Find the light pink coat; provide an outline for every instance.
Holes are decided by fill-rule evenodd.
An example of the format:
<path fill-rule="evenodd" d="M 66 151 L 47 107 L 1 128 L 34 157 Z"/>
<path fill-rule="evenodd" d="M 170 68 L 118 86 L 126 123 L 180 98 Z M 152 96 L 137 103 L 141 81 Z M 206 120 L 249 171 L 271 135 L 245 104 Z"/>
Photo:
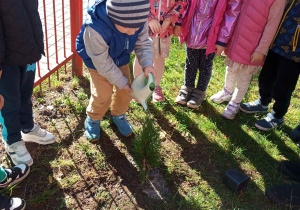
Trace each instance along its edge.
<path fill-rule="evenodd" d="M 251 56 L 256 50 L 259 45 L 266 26 L 268 22 L 269 15 L 270 9 L 273 4 L 276 0 L 242 0 L 242 6 L 241 10 L 236 27 L 230 40 L 225 51 L 226 54 L 231 60 L 241 64 L 250 65 L 258 65 L 263 66 L 264 60 L 258 63 L 251 63 Z M 275 31 L 278 26 L 274 25 Z"/>

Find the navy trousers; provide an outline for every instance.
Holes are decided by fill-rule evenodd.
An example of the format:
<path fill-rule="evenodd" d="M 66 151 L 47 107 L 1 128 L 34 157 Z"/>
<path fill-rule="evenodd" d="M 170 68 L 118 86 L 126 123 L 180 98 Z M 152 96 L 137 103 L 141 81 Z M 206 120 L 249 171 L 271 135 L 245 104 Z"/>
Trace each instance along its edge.
<path fill-rule="evenodd" d="M 17 142 L 21 140 L 21 130 L 26 129 L 32 129 L 34 125 L 33 119 L 32 104 L 31 97 L 32 95 L 35 77 L 35 64 L 30 65 L 20 66 L 3 66 L 2 75 L 0 81 L 0 93 L 4 98 L 4 105 L 0 112 L 0 121 L 2 125 L 2 134 L 5 141 L 10 145 Z"/>
<path fill-rule="evenodd" d="M 287 113 L 291 98 L 292 94 L 296 87 L 300 72 L 300 64 L 281 56 L 270 50 L 267 56 L 263 67 L 259 76 L 259 90 L 260 98 L 262 105 L 268 105 L 274 97 L 275 102 L 273 106 L 274 116 L 279 119 L 283 117 Z"/>

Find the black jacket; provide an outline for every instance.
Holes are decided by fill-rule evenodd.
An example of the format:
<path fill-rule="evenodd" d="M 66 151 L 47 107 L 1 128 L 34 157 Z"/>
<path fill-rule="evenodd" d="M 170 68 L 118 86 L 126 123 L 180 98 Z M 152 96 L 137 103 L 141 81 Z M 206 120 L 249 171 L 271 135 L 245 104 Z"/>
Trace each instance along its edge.
<path fill-rule="evenodd" d="M 41 58 L 41 54 L 44 54 L 44 50 L 43 35 L 42 26 L 40 18 L 38 11 L 38 0 L 0 0 L 0 70 L 2 69 L 2 65 L 9 65 L 18 66 L 30 64 L 37 62 Z"/>

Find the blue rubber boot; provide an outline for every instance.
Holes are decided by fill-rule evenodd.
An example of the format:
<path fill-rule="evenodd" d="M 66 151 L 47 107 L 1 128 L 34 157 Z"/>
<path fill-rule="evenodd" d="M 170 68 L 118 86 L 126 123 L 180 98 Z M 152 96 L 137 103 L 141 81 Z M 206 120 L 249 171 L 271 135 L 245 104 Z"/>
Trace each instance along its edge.
<path fill-rule="evenodd" d="M 89 141 L 93 143 L 97 142 L 100 138 L 100 120 L 93 120 L 89 117 L 87 117 L 85 121 L 85 135 Z"/>
<path fill-rule="evenodd" d="M 132 128 L 131 126 L 127 121 L 124 113 L 123 115 L 115 116 L 111 116 L 111 117 L 113 121 L 116 125 L 123 136 L 127 137 L 132 135 Z"/>

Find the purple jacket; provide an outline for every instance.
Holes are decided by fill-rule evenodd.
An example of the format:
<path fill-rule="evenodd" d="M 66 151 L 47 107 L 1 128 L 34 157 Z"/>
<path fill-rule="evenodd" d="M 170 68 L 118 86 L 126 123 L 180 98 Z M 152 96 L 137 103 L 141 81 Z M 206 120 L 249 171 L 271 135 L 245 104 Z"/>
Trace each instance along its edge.
<path fill-rule="evenodd" d="M 213 48 L 216 43 L 225 47 L 228 42 L 233 30 L 239 14 L 241 6 L 241 0 L 187 0 L 187 6 L 182 18 L 182 23 L 181 42 L 186 42 L 187 47 L 197 49 L 208 47 L 210 51 L 206 53 L 211 53 Z M 211 32 L 215 32 L 212 34 L 218 34 L 215 40 L 210 37 Z M 210 29 L 213 28 L 213 31 Z"/>

